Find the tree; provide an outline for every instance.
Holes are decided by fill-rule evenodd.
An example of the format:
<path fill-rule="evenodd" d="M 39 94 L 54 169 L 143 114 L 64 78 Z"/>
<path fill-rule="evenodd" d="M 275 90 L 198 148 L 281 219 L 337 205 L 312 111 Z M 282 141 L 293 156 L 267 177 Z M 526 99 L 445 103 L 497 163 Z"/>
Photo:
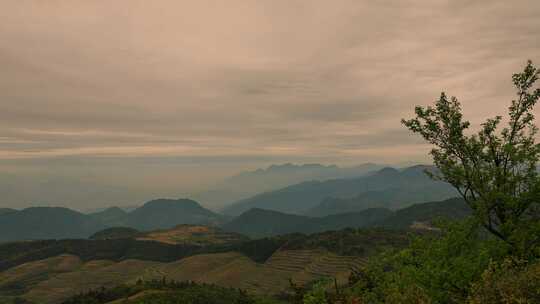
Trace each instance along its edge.
<path fill-rule="evenodd" d="M 476 134 L 468 135 L 465 131 L 471 126 L 468 121 L 463 120 L 460 102 L 454 97 L 448 98 L 444 91 L 433 107 L 415 107 L 416 118 L 401 121 L 411 131 L 419 134 L 428 142 L 434 146 L 430 153 L 439 172 L 429 173 L 433 178 L 447 182 L 454 186 L 467 203 L 474 211 L 475 218 L 491 233 L 510 245 L 517 252 L 528 252 L 540 242 L 539 200 L 540 196 L 540 179 L 537 168 L 540 155 L 540 145 L 534 141 L 538 130 L 534 123 L 533 108 L 540 97 L 540 88 L 533 88 L 540 75 L 540 71 L 529 60 L 522 73 L 513 74 L 512 80 L 518 94 L 508 109 L 508 125 L 500 130 L 501 116 L 487 119 Z"/>

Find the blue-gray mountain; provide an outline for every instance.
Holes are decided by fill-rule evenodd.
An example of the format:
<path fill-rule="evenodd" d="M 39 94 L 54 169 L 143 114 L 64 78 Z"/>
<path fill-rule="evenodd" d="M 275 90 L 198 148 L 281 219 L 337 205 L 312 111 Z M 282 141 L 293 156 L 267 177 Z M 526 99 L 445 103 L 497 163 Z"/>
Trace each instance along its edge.
<path fill-rule="evenodd" d="M 360 228 L 369 226 L 374 223 L 392 216 L 393 212 L 387 209 L 381 208 L 372 208 L 360 212 L 340 214 L 317 218 L 278 212 L 274 211 L 255 208 L 247 211 L 224 225 L 223 229 L 227 231 L 240 233 L 252 237 L 263 237 L 287 234 L 292 233 L 304 233 L 309 234 L 319 232 L 349 228 Z"/>
<path fill-rule="evenodd" d="M 97 220 L 91 217 L 75 211 L 66 208 L 56 207 L 32 207 L 19 211 L 11 212 L 0 215 L 0 242 L 41 239 L 59 239 L 84 238 L 95 232 L 104 228 L 105 226 Z"/>
<path fill-rule="evenodd" d="M 243 234 L 253 237 L 262 237 L 292 233 L 313 233 L 346 228 L 354 228 L 377 227 L 402 230 L 411 228 L 415 223 L 422 223 L 428 226 L 436 219 L 440 218 L 459 219 L 465 218 L 471 214 L 471 208 L 460 198 L 453 198 L 447 200 L 417 204 L 395 211 L 383 208 L 372 208 L 357 212 L 345 213 L 316 218 L 299 215 L 289 214 L 269 210 L 257 209 L 252 209 L 242 214 L 223 226 L 224 230 Z"/>
<path fill-rule="evenodd" d="M 431 166 L 414 166 L 400 170 L 389 168 L 385 168 L 362 177 L 356 178 L 304 182 L 277 190 L 260 194 L 247 199 L 236 202 L 224 209 L 224 213 L 230 215 L 238 215 L 252 208 L 258 208 L 288 213 L 316 216 L 322 216 L 346 212 L 354 212 L 376 207 L 384 207 L 392 209 L 397 209 L 409 206 L 416 203 L 441 200 L 457 196 L 457 192 L 449 184 L 433 180 L 425 174 L 425 170 L 435 170 Z"/>
<path fill-rule="evenodd" d="M 142 206 L 130 212 L 126 212 L 118 208 L 112 208 L 89 215 L 65 208 L 51 207 L 33 207 L 18 211 L 11 211 L 0 215 L 0 242 L 24 240 L 47 239 L 86 238 L 98 231 L 108 227 L 124 226 L 142 230 L 150 230 L 171 228 L 179 224 L 196 224 L 215 225 L 223 222 L 223 216 L 219 215 L 200 206 L 197 202 L 186 199 L 158 199 L 146 203 Z"/>
<path fill-rule="evenodd" d="M 368 163 L 352 167 L 340 167 L 333 165 L 309 164 L 299 165 L 289 163 L 278 165 L 272 165 L 265 169 L 260 169 L 245 172 L 232 176 L 213 186 L 211 190 L 197 193 L 189 196 L 213 209 L 221 209 L 228 203 L 253 196 L 259 193 L 270 191 L 278 189 L 305 181 L 360 177 L 366 174 L 383 168 L 383 166 L 375 164 Z"/>

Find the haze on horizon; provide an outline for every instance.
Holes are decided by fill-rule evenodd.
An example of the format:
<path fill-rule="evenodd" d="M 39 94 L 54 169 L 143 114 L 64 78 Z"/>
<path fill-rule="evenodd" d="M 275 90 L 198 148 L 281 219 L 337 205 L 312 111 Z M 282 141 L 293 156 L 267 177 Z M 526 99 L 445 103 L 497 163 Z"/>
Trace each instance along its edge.
<path fill-rule="evenodd" d="M 477 125 L 490 116 L 505 113 L 513 94 L 510 78 L 512 73 L 520 70 L 528 58 L 540 64 L 540 1 L 532 0 L 333 1 L 165 1 L 3 0 L 0 9 L 0 207 L 22 207 L 41 204 L 63 205 L 81 209 L 113 205 L 135 204 L 154 197 L 178 197 L 204 189 L 226 176 L 276 163 L 318 163 L 348 166 L 369 162 L 390 164 L 426 162 L 429 148 L 399 124 L 402 117 L 410 117 L 415 104 L 430 104 L 443 90 L 460 98 L 467 118 Z"/>

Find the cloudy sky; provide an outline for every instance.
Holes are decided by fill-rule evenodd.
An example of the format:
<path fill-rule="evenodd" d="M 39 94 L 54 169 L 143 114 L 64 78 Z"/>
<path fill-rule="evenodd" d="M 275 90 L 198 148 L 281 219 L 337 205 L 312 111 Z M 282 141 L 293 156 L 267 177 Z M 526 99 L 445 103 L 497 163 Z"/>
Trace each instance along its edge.
<path fill-rule="evenodd" d="M 540 63 L 540 1 L 534 0 L 451 0 L 339 1 L 249 0 L 218 1 L 54 0 L 3 0 L 0 4 L 0 162 L 0 204 L 20 207 L 40 203 L 68 205 L 126 203 L 156 196 L 174 196 L 205 188 L 214 180 L 235 172 L 281 162 L 340 164 L 426 162 L 428 147 L 405 131 L 399 122 L 401 117 L 410 117 L 414 105 L 432 103 L 443 90 L 460 98 L 466 115 L 473 123 L 480 123 L 485 117 L 503 113 L 512 97 L 511 74 L 521 69 L 527 59 Z"/>

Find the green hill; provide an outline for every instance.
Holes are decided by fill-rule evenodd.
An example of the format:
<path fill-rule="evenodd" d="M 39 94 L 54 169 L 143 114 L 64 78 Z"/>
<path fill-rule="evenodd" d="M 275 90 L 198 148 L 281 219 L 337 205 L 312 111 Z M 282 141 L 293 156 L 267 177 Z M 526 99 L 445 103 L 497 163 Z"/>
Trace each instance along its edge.
<path fill-rule="evenodd" d="M 23 240 L 46 239 L 54 238 L 58 239 L 81 238 L 85 238 L 99 230 L 105 228 L 100 222 L 86 215 L 66 208 L 54 207 L 31 207 L 23 210 L 0 215 L 0 242 Z"/>
<path fill-rule="evenodd" d="M 223 217 L 200 206 L 197 202 L 186 199 L 159 199 L 148 202 L 142 206 L 130 212 L 126 212 L 116 207 L 109 208 L 103 211 L 87 215 L 67 208 L 47 207 L 32 207 L 20 211 L 9 209 L 0 215 L 0 242 L 25 240 L 48 239 L 87 238 L 95 233 L 108 227 L 126 227 L 146 231 L 171 228 L 181 224 L 212 225 L 218 224 L 222 221 Z"/>
<path fill-rule="evenodd" d="M 231 221 L 222 226 L 224 230 L 244 234 L 253 237 L 271 236 L 295 232 L 299 232 L 300 228 L 305 226 L 310 219 L 309 217 L 297 215 L 287 214 L 275 211 L 274 211 L 255 208 L 247 211 Z"/>
<path fill-rule="evenodd" d="M 223 217 L 209 210 L 204 208 L 195 201 L 187 199 L 179 199 L 175 200 L 169 199 L 158 199 L 147 202 L 141 207 L 134 210 L 127 215 L 125 219 L 121 221 L 122 226 L 126 226 L 145 231 L 150 230 L 171 228 L 180 224 L 215 224 L 220 222 Z"/>
<path fill-rule="evenodd" d="M 393 215 L 393 212 L 384 208 L 370 208 L 357 212 L 351 212 L 331 215 L 323 217 L 311 219 L 308 226 L 304 232 L 307 233 L 315 233 L 334 230 L 339 230 L 347 228 L 357 228 L 370 227 L 375 223 L 385 219 Z"/>
<path fill-rule="evenodd" d="M 417 223 L 424 223 L 429 225 L 433 220 L 440 217 L 455 220 L 464 218 L 471 215 L 472 211 L 462 198 L 453 198 L 442 201 L 431 202 L 412 205 L 412 206 L 396 211 L 393 216 L 384 219 L 374 224 L 375 226 L 394 229 L 406 229 Z"/>
<path fill-rule="evenodd" d="M 319 218 L 314 218 L 303 216 L 283 213 L 274 211 L 255 208 L 248 211 L 224 225 L 223 228 L 228 231 L 236 232 L 253 237 L 260 237 L 294 233 L 313 233 L 330 230 L 337 230 L 349 227 L 356 228 L 365 227 L 392 215 L 390 210 L 379 208 L 368 209 L 360 212 L 335 215 Z"/>
<path fill-rule="evenodd" d="M 425 225 L 429 226 L 434 219 L 441 217 L 453 219 L 461 219 L 471 214 L 471 210 L 462 199 L 453 198 L 448 200 L 417 204 L 395 211 L 383 208 L 371 208 L 357 212 L 349 212 L 321 217 L 310 217 L 283 213 L 271 210 L 257 209 L 252 209 L 244 213 L 223 226 L 224 230 L 236 232 L 253 237 L 259 237 L 293 233 L 314 233 L 347 228 L 380 227 L 403 230 L 408 229 L 414 224 Z"/>

